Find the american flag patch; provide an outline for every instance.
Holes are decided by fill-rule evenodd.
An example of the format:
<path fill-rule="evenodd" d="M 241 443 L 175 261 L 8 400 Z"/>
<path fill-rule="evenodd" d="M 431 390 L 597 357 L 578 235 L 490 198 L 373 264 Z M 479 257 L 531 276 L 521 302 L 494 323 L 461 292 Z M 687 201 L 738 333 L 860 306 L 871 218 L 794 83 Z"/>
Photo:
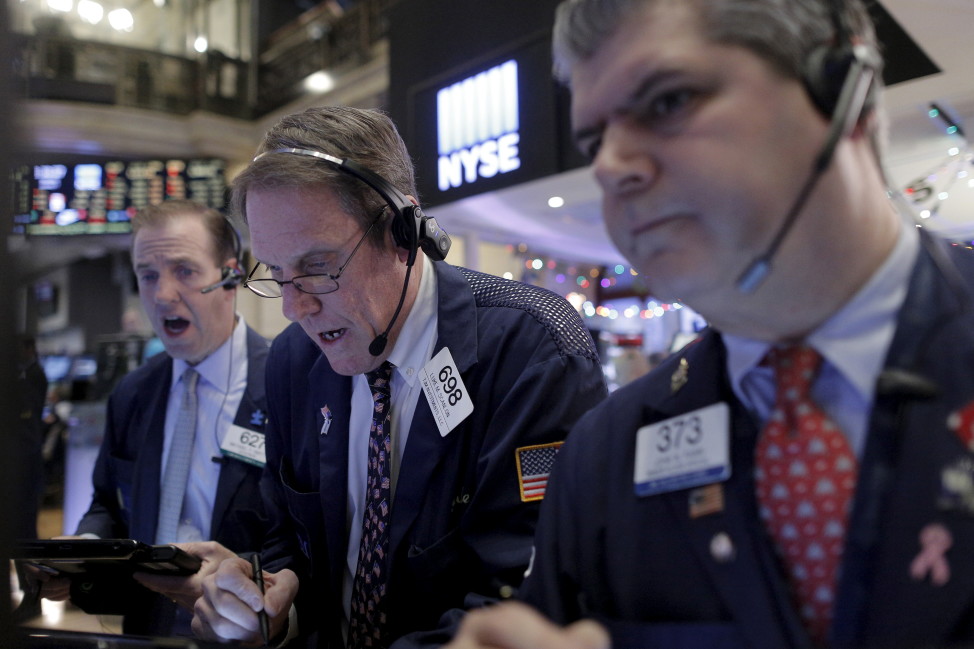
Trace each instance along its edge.
<path fill-rule="evenodd" d="M 544 497 L 549 475 L 557 453 L 563 442 L 556 442 L 548 444 L 522 447 L 516 450 L 516 458 L 520 491 L 522 502 L 541 501 Z"/>
<path fill-rule="evenodd" d="M 722 512 L 724 508 L 724 493 L 722 484 L 716 483 L 693 489 L 689 494 L 689 514 L 690 518 L 696 518 L 716 513 Z"/>

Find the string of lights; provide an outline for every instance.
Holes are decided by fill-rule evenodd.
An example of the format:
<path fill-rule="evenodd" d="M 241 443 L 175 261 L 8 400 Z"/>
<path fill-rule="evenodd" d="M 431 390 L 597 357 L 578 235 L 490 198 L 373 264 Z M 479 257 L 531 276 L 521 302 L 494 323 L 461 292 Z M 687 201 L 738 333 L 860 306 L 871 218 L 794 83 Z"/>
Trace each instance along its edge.
<path fill-rule="evenodd" d="M 926 173 L 906 185 L 902 192 L 917 208 L 919 217 L 925 220 L 937 216 L 944 204 L 950 197 L 953 190 L 974 189 L 974 177 L 970 172 L 971 165 L 974 164 L 974 153 L 963 129 L 953 118 L 936 103 L 930 103 L 927 116 L 943 125 L 946 134 L 959 141 L 948 148 L 945 158 Z"/>

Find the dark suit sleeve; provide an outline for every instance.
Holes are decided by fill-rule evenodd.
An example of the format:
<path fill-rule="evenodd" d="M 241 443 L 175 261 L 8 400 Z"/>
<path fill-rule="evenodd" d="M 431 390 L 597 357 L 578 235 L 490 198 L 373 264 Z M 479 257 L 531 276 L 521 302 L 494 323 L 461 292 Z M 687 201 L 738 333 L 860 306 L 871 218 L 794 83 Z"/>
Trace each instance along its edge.
<path fill-rule="evenodd" d="M 288 387 L 293 376 L 300 376 L 309 369 L 317 355 L 303 339 L 303 332 L 291 328 L 274 340 L 266 365 L 265 380 L 268 418 L 266 426 L 265 448 L 266 462 L 261 487 L 265 509 L 271 522 L 261 552 L 265 570 L 276 572 L 287 567 L 302 576 L 306 564 L 301 560 L 302 553 L 297 541 L 295 521 L 290 517 L 281 477 L 281 466 L 291 466 L 291 460 L 283 461 L 287 453 L 284 440 L 292 426 L 292 408 L 305 407 L 303 403 L 292 405 L 292 395 Z M 306 354 L 295 354 L 293 348 L 296 344 Z"/>
<path fill-rule="evenodd" d="M 501 340 L 490 340 L 484 347 L 493 357 L 480 363 L 481 373 L 475 371 L 467 388 L 475 385 L 475 409 L 466 431 L 456 430 L 449 434 L 467 435 L 472 443 L 467 456 L 459 455 L 453 461 L 471 471 L 462 488 L 445 494 L 461 502 L 427 500 L 426 506 L 460 513 L 456 525 L 426 547 L 419 537 L 413 545 L 408 566 L 416 584 L 404 592 L 436 602 L 427 608 L 446 612 L 430 631 L 409 633 L 391 645 L 396 649 L 437 646 L 449 640 L 464 611 L 494 602 L 519 588 L 530 559 L 540 501 L 522 501 L 518 475 L 518 449 L 563 441 L 574 423 L 605 396 L 604 378 L 597 357 L 560 353 L 546 336 L 534 336 L 532 327 L 511 327 Z M 390 615 L 409 615 L 410 602 L 397 601 L 393 604 L 401 612 Z"/>
<path fill-rule="evenodd" d="M 102 538 L 130 538 L 129 528 L 128 509 L 123 509 L 121 499 L 131 505 L 131 476 L 135 461 L 125 459 L 120 451 L 121 438 L 125 433 L 124 419 L 119 403 L 120 395 L 116 392 L 108 399 L 105 430 L 104 436 L 92 474 L 93 494 L 92 502 L 89 509 L 79 522 L 76 534 L 90 533 Z"/>
<path fill-rule="evenodd" d="M 581 554 L 576 546 L 583 541 L 582 534 L 591 535 L 591 528 L 581 532 L 577 529 L 575 513 L 586 499 L 577 494 L 579 482 L 586 479 L 578 460 L 579 454 L 573 447 L 572 441 L 587 434 L 595 419 L 594 413 L 589 413 L 580 421 L 568 443 L 562 450 L 557 467 L 553 473 L 539 519 L 530 570 L 518 594 L 519 598 L 537 608 L 558 624 L 565 625 L 580 619 L 584 614 L 580 600 L 579 575 Z"/>

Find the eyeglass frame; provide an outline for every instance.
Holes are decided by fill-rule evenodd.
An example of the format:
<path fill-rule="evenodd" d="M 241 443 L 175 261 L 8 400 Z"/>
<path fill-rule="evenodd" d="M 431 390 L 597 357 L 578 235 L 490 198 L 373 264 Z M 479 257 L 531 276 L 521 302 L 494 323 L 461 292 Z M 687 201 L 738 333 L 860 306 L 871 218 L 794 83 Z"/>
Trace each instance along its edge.
<path fill-rule="evenodd" d="M 293 285 L 295 289 L 303 293 L 313 295 L 325 295 L 335 292 L 341 288 L 338 281 L 358 250 L 362 245 L 375 225 L 381 218 L 385 210 L 384 207 L 379 215 L 373 220 L 344 262 L 339 268 L 336 274 L 324 273 L 309 274 L 296 276 L 289 280 L 283 281 L 272 278 L 266 278 L 252 279 L 254 275 L 262 264 L 258 262 L 250 272 L 243 285 L 254 294 L 264 299 L 278 299 L 283 297 L 283 287 L 289 284 Z M 331 290 L 314 292 L 303 289 L 296 281 L 311 277 L 327 277 L 334 282 L 335 287 Z M 275 282 L 281 292 L 277 295 L 269 295 L 259 292 L 251 285 L 256 282 Z"/>

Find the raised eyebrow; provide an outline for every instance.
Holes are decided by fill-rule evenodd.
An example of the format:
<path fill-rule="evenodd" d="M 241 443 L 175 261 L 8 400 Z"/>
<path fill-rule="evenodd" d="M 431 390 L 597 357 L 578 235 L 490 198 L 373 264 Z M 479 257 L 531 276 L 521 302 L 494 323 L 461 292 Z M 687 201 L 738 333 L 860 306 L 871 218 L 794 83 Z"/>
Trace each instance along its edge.
<path fill-rule="evenodd" d="M 168 267 L 185 266 L 194 269 L 200 269 L 200 264 L 195 260 L 187 257 L 185 258 L 174 258 L 166 260 L 162 265 L 164 267 Z M 139 262 L 134 265 L 134 269 L 136 270 L 155 269 L 158 265 L 152 262 Z"/>

